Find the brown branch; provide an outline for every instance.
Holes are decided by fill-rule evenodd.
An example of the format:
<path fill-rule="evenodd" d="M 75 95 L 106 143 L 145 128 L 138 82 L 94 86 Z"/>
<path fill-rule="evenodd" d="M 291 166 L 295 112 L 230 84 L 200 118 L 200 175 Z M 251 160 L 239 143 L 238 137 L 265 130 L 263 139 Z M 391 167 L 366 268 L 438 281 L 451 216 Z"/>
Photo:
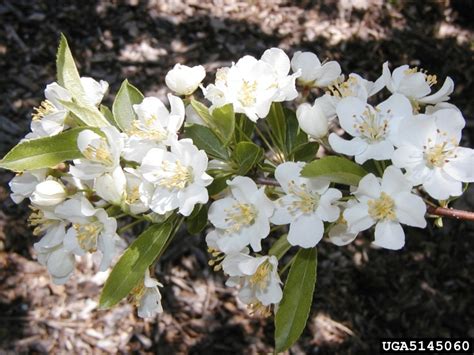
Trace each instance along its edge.
<path fill-rule="evenodd" d="M 436 207 L 429 205 L 427 205 L 427 213 L 431 215 L 450 218 L 459 220 L 474 221 L 474 212 L 467 211 L 454 209 L 450 208 Z M 259 177 L 256 180 L 257 183 L 263 185 L 275 186 L 279 186 L 279 183 L 275 179 Z"/>
<path fill-rule="evenodd" d="M 450 208 L 436 207 L 432 206 L 428 206 L 427 211 L 429 214 L 433 215 L 461 220 L 474 221 L 474 212 L 467 211 L 454 209 Z"/>

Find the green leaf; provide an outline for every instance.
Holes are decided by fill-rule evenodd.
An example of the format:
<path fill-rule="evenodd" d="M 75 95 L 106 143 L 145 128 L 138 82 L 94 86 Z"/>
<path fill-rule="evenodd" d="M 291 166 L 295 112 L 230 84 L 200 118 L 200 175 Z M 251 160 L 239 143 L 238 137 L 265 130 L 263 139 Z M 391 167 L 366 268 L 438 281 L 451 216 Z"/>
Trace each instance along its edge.
<path fill-rule="evenodd" d="M 252 141 L 252 137 L 254 129 L 256 124 L 246 117 L 245 115 L 241 114 L 236 114 L 235 117 L 236 122 L 235 123 L 235 137 L 237 142 L 246 141 Z"/>
<path fill-rule="evenodd" d="M 301 175 L 305 177 L 324 177 L 328 179 L 332 182 L 349 185 L 357 186 L 361 178 L 368 174 L 361 166 L 345 158 L 336 156 L 327 156 L 307 164 L 302 170 Z"/>
<path fill-rule="evenodd" d="M 85 125 L 92 127 L 99 127 L 110 126 L 110 124 L 104 116 L 96 107 L 90 106 L 84 106 L 77 102 L 60 100 L 61 104 L 65 107 L 71 112 Z"/>
<path fill-rule="evenodd" d="M 80 80 L 80 76 L 76 66 L 66 38 L 62 33 L 56 59 L 57 79 L 58 83 L 69 91 L 72 96 L 76 99 L 81 102 L 85 102 L 85 93 Z"/>
<path fill-rule="evenodd" d="M 275 348 L 276 352 L 283 352 L 292 346 L 301 335 L 305 327 L 311 307 L 316 280 L 317 258 L 317 251 L 315 247 L 308 249 L 300 249 L 296 255 L 295 259 L 290 269 L 283 292 L 283 297 L 281 301 L 277 312 L 275 316 Z"/>
<path fill-rule="evenodd" d="M 197 208 L 197 212 L 193 211 L 193 212 L 190 217 L 187 218 L 187 229 L 190 234 L 198 234 L 203 231 L 207 224 L 208 216 L 208 210 L 206 205 L 199 205 L 194 208 Z"/>
<path fill-rule="evenodd" d="M 79 133 L 86 129 L 90 129 L 99 134 L 99 130 L 88 127 L 81 127 L 66 131 L 54 136 L 22 141 L 9 152 L 0 162 L 0 167 L 19 172 L 26 170 L 30 170 L 44 168 L 52 167 L 62 162 L 83 157 L 77 146 L 76 140 Z"/>
<path fill-rule="evenodd" d="M 128 80 L 124 80 L 117 94 L 112 107 L 112 110 L 115 120 L 120 128 L 125 131 L 131 128 L 131 124 L 136 117 L 135 111 L 133 109 L 133 104 L 140 104 L 143 100 L 144 96 L 137 88 L 129 83 Z"/>
<path fill-rule="evenodd" d="M 296 147 L 305 143 L 308 142 L 307 134 L 300 130 L 297 118 L 296 119 L 296 114 L 294 111 L 284 108 L 284 114 L 286 118 L 286 127 L 287 125 L 285 143 L 286 147 L 286 151 L 289 153 L 293 151 Z"/>
<path fill-rule="evenodd" d="M 268 253 L 269 255 L 273 255 L 277 257 L 277 259 L 281 259 L 282 256 L 286 254 L 287 251 L 291 248 L 291 244 L 287 241 L 287 234 L 282 234 L 284 235 L 280 236 L 278 240 L 274 243 L 273 244 Z"/>
<path fill-rule="evenodd" d="M 276 139 L 276 143 L 280 149 L 284 152 L 286 151 L 286 145 L 285 147 L 287 124 L 285 114 L 283 107 L 280 102 L 274 102 L 271 106 L 270 111 L 266 119 L 266 121 L 270 127 L 272 136 Z"/>
<path fill-rule="evenodd" d="M 237 174 L 240 175 L 244 175 L 254 167 L 263 157 L 264 153 L 262 148 L 251 142 L 244 141 L 237 144 L 232 156 L 233 160 L 237 163 L 238 167 Z"/>
<path fill-rule="evenodd" d="M 295 161 L 299 161 L 308 162 L 316 158 L 316 155 L 319 148 L 319 144 L 316 142 L 308 142 L 300 145 L 295 148 L 292 152 Z"/>
<path fill-rule="evenodd" d="M 100 297 L 100 308 L 105 309 L 112 307 L 129 294 L 132 289 L 144 278 L 145 272 L 161 253 L 171 235 L 173 228 L 171 223 L 167 222 L 163 224 L 156 224 L 151 226 L 136 239 L 126 250 L 112 270 L 105 284 Z"/>
<path fill-rule="evenodd" d="M 235 115 L 232 104 L 228 104 L 221 107 L 215 108 L 211 114 L 208 107 L 198 101 L 193 99 L 191 101 L 191 105 L 204 122 L 214 133 L 221 141 L 225 145 L 227 145 L 231 139 L 234 132 L 235 126 Z"/>
<path fill-rule="evenodd" d="M 212 196 L 216 195 L 222 191 L 226 188 L 227 188 L 227 184 L 226 181 L 231 177 L 229 176 L 218 176 L 220 177 L 215 177 L 212 183 L 207 187 L 209 195 Z"/>
<path fill-rule="evenodd" d="M 232 104 L 227 104 L 227 105 L 214 109 L 212 113 L 212 124 L 216 129 L 224 144 L 227 145 L 231 139 L 233 135 L 235 127 L 235 115 Z"/>
<path fill-rule="evenodd" d="M 99 109 L 102 114 L 107 120 L 111 125 L 118 127 L 118 126 L 114 118 L 113 114 L 110 109 L 106 106 L 102 104 L 101 104 L 99 108 Z"/>
<path fill-rule="evenodd" d="M 190 103 L 193 108 L 207 126 L 211 126 L 212 124 L 213 118 L 209 111 L 209 108 L 200 102 L 196 100 L 192 99 Z"/>
<path fill-rule="evenodd" d="M 229 156 L 227 151 L 218 138 L 210 129 L 204 126 L 198 125 L 191 125 L 185 128 L 185 136 L 192 139 L 195 145 L 200 149 L 204 150 L 209 155 L 214 158 L 225 161 L 229 160 Z"/>

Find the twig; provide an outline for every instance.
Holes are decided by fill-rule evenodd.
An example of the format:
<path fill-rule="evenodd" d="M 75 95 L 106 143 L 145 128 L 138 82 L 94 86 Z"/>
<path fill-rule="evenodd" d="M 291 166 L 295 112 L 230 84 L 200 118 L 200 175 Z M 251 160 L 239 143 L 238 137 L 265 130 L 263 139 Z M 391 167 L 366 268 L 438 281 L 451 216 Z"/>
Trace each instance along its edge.
<path fill-rule="evenodd" d="M 438 216 L 451 218 L 455 219 L 460 220 L 474 221 L 474 212 L 467 211 L 448 208 L 438 207 L 428 206 L 427 211 L 429 214 Z"/>
<path fill-rule="evenodd" d="M 436 206 L 427 205 L 427 213 L 431 215 L 450 218 L 459 220 L 474 221 L 474 212 L 467 211 L 454 209 L 450 208 L 447 208 Z M 280 186 L 278 182 L 274 179 L 260 177 L 256 179 L 256 183 L 263 185 L 276 186 Z"/>
<path fill-rule="evenodd" d="M 273 186 L 280 186 L 280 185 L 276 180 L 268 178 L 260 177 L 256 179 L 257 184 Z"/>

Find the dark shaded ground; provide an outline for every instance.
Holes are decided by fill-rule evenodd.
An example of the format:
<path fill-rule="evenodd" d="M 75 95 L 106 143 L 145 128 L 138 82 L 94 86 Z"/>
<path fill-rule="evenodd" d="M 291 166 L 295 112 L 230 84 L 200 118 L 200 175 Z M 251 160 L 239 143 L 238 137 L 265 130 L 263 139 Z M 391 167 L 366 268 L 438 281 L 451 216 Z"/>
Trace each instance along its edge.
<path fill-rule="evenodd" d="M 4 155 L 28 130 L 29 113 L 41 100 L 43 87 L 54 78 L 54 60 L 60 31 L 67 35 L 82 74 L 108 80 L 114 94 L 125 77 L 147 94 L 163 96 L 164 76 L 174 63 L 205 64 L 209 72 L 245 54 L 260 55 L 267 47 L 278 46 L 291 53 L 301 49 L 313 50 L 323 59 L 338 59 L 345 72 L 354 71 L 373 79 L 379 75 L 383 61 L 389 59 L 394 66 L 406 63 L 422 66 L 442 79 L 448 74 L 457 82 L 452 101 L 464 111 L 468 123 L 463 144 L 473 147 L 473 9 L 470 1 L 418 2 L 360 0 L 350 5 L 350 1 L 247 1 L 225 0 L 175 1 L 52 1 L 2 0 L 0 6 L 0 155 Z M 188 243 L 175 243 L 164 257 L 158 274 L 165 286 L 163 290 L 165 313 L 156 321 L 146 322 L 136 318 L 126 303 L 108 312 L 96 310 L 98 293 L 105 276 L 91 271 L 91 260 L 82 262 L 78 274 L 65 286 L 52 286 L 44 270 L 34 259 L 31 248 L 34 238 L 26 226 L 27 205 L 15 206 L 8 197 L 7 183 L 12 175 L 2 171 L 0 175 L 0 350 L 15 352 L 59 352 L 90 353 L 135 351 L 202 354 L 223 353 L 261 353 L 272 351 L 272 322 L 249 316 L 242 304 L 236 303 L 233 290 L 223 287 L 223 277 L 208 270 L 202 238 L 183 235 Z M 372 249 L 364 239 L 342 249 L 325 243 L 320 247 L 317 291 L 309 325 L 298 344 L 291 349 L 292 353 L 325 354 L 369 353 L 377 350 L 377 338 L 412 336 L 474 337 L 474 281 L 469 273 L 474 267 L 474 224 L 447 221 L 444 230 L 410 230 L 405 249 L 401 253 Z M 474 209 L 474 197 L 472 191 L 455 204 L 461 208 Z"/>

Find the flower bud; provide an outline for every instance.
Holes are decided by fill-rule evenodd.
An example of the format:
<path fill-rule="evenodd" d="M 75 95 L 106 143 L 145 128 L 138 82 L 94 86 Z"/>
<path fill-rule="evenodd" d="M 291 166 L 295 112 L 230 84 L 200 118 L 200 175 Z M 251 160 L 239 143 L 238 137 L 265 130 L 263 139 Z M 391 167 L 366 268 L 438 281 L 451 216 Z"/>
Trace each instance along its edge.
<path fill-rule="evenodd" d="M 39 206 L 47 207 L 48 206 L 54 206 L 64 201 L 67 197 L 67 193 L 63 184 L 55 180 L 47 180 L 38 184 L 30 198 L 33 203 Z"/>
<path fill-rule="evenodd" d="M 185 65 L 176 64 L 173 69 L 168 72 L 165 78 L 165 82 L 169 89 L 179 95 L 189 95 L 193 93 L 198 87 L 206 75 L 204 67 L 200 65 L 199 66 L 189 67 Z"/>
<path fill-rule="evenodd" d="M 302 130 L 310 136 L 315 139 L 319 139 L 325 137 L 328 133 L 328 120 L 324 112 L 318 103 L 314 102 L 316 103 L 312 106 L 307 103 L 300 105 L 297 110 L 296 115 L 300 126 Z"/>

